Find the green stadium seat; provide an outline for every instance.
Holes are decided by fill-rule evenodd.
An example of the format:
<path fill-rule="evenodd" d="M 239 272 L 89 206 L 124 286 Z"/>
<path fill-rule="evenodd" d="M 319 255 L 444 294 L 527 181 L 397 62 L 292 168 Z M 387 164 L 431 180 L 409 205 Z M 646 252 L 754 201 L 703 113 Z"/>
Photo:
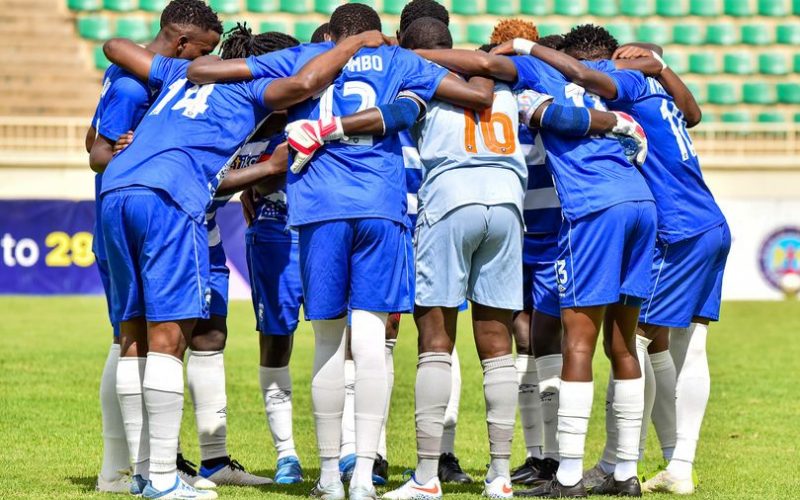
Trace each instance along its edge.
<path fill-rule="evenodd" d="M 619 43 L 621 45 L 633 42 L 636 38 L 633 25 L 629 23 L 614 23 L 608 24 L 605 27 L 609 32 Z"/>
<path fill-rule="evenodd" d="M 167 4 L 169 0 L 139 0 L 139 9 L 149 12 L 154 12 L 159 13 L 163 11 Z"/>
<path fill-rule="evenodd" d="M 690 6 L 689 11 L 691 15 L 706 17 L 716 17 L 722 15 L 723 11 L 720 0 L 690 0 Z"/>
<path fill-rule="evenodd" d="M 785 104 L 793 104 L 795 105 L 800 104 L 800 83 L 787 82 L 777 83 L 777 93 L 779 102 Z"/>
<path fill-rule="evenodd" d="M 787 9 L 785 0 L 758 0 L 758 13 L 763 16 L 778 17 L 782 17 L 789 14 Z"/>
<path fill-rule="evenodd" d="M 160 30 L 160 17 L 155 17 L 150 20 L 149 26 L 150 24 L 150 36 L 151 38 L 155 38 L 158 34 Z"/>
<path fill-rule="evenodd" d="M 223 34 L 224 34 L 233 29 L 237 27 L 237 25 L 245 21 L 241 19 L 232 20 L 234 19 L 223 20 Z M 248 27 L 253 28 L 253 26 L 248 23 Z"/>
<path fill-rule="evenodd" d="M 549 0 L 520 0 L 521 13 L 527 15 L 542 16 L 551 14 L 550 4 Z"/>
<path fill-rule="evenodd" d="M 636 30 L 636 37 L 638 41 L 643 42 L 651 43 L 659 45 L 666 45 L 672 41 L 672 34 L 668 26 L 662 22 L 655 22 L 651 23 L 643 23 L 638 26 Z"/>
<path fill-rule="evenodd" d="M 653 15 L 655 9 L 652 0 L 620 0 L 620 11 L 623 15 L 633 17 L 645 17 Z"/>
<path fill-rule="evenodd" d="M 800 15 L 800 0 L 793 0 L 793 8 L 792 8 L 794 16 L 795 15 Z"/>
<path fill-rule="evenodd" d="M 246 6 L 248 11 L 258 13 L 269 13 L 278 12 L 280 9 L 280 4 L 279 0 L 247 0 Z"/>
<path fill-rule="evenodd" d="M 383 0 L 383 12 L 389 14 L 396 15 L 400 15 L 405 5 L 408 3 L 407 0 Z"/>
<path fill-rule="evenodd" d="M 319 13 L 329 15 L 341 4 L 340 0 L 314 0 L 314 10 Z"/>
<path fill-rule="evenodd" d="M 466 31 L 465 27 L 461 22 L 457 22 L 451 19 L 449 26 L 449 30 L 454 44 L 464 44 L 466 41 Z"/>
<path fill-rule="evenodd" d="M 221 14 L 236 14 L 240 12 L 241 8 L 239 0 L 210 0 L 209 3 L 210 7 L 215 11 Z"/>
<path fill-rule="evenodd" d="M 151 38 L 150 27 L 145 19 L 133 17 L 125 17 L 117 19 L 116 28 L 115 36 L 127 38 L 137 42 L 143 42 L 148 40 Z"/>
<path fill-rule="evenodd" d="M 705 86 L 697 82 L 687 81 L 686 85 L 694 97 L 698 104 L 705 104 L 707 101 L 707 90 Z"/>
<path fill-rule="evenodd" d="M 263 33 L 266 32 L 280 32 L 285 33 L 289 32 L 289 28 L 287 23 L 282 21 L 266 21 L 260 23 L 259 28 L 259 32 Z"/>
<path fill-rule="evenodd" d="M 688 9 L 685 0 L 656 0 L 656 12 L 659 16 L 668 17 L 682 17 L 688 15 Z"/>
<path fill-rule="evenodd" d="M 294 14 L 306 14 L 311 12 L 311 7 L 308 0 L 280 0 L 280 9 L 282 12 L 286 12 Z"/>
<path fill-rule="evenodd" d="M 382 20 L 382 33 L 388 36 L 393 37 L 395 36 L 397 31 L 399 27 L 399 23 L 390 22 Z"/>
<path fill-rule="evenodd" d="M 619 14 L 619 11 L 616 0 L 589 0 L 588 5 L 588 14 L 601 17 L 613 17 Z"/>
<path fill-rule="evenodd" d="M 684 45 L 700 45 L 704 43 L 705 39 L 703 28 L 700 24 L 692 23 L 681 23 L 675 25 L 673 29 L 673 39 L 674 43 Z"/>
<path fill-rule="evenodd" d="M 772 37 L 773 33 L 771 27 L 765 24 L 747 24 L 742 26 L 741 31 L 742 39 L 742 43 L 750 45 L 767 45 L 772 43 Z"/>
<path fill-rule="evenodd" d="M 722 22 L 724 23 L 714 23 L 708 25 L 706 35 L 706 42 L 715 45 L 732 45 L 738 42 L 738 37 L 737 28 L 735 24 Z"/>
<path fill-rule="evenodd" d="M 487 13 L 502 16 L 508 16 L 517 14 L 518 10 L 517 3 L 513 0 L 487 0 L 486 5 Z"/>
<path fill-rule="evenodd" d="M 800 24 L 783 24 L 776 27 L 777 43 L 788 45 L 796 45 L 800 44 Z"/>
<path fill-rule="evenodd" d="M 724 13 L 727 15 L 737 17 L 747 17 L 752 15 L 753 11 L 750 0 L 725 0 L 724 9 Z"/>
<path fill-rule="evenodd" d="M 715 113 L 703 112 L 702 115 L 702 123 L 718 123 L 720 120 L 720 116 Z"/>
<path fill-rule="evenodd" d="M 86 16 L 78 18 L 77 24 L 78 32 L 82 38 L 94 40 L 106 40 L 112 37 L 113 33 L 111 28 L 111 24 L 108 18 L 103 16 Z"/>
<path fill-rule="evenodd" d="M 754 73 L 755 67 L 754 61 L 751 52 L 733 52 L 724 54 L 724 71 L 729 74 L 744 75 L 748 75 Z"/>
<path fill-rule="evenodd" d="M 759 68 L 760 73 L 768 75 L 785 75 L 789 73 L 789 68 L 785 54 L 780 52 L 769 52 L 767 53 L 763 53 L 758 56 Z"/>
<path fill-rule="evenodd" d="M 727 111 L 722 113 L 721 118 L 723 123 L 749 123 L 751 120 L 751 114 L 747 111 Z"/>
<path fill-rule="evenodd" d="M 564 34 L 566 31 L 564 26 L 560 24 L 554 23 L 545 23 L 537 25 L 540 36 L 541 37 L 558 34 Z"/>
<path fill-rule="evenodd" d="M 112 63 L 108 60 L 103 51 L 102 45 L 99 45 L 94 48 L 94 61 L 96 69 L 105 71 Z"/>
<path fill-rule="evenodd" d="M 782 123 L 786 122 L 786 116 L 783 112 L 777 111 L 766 111 L 758 114 L 757 119 L 759 123 Z"/>
<path fill-rule="evenodd" d="M 775 86 L 770 83 L 764 82 L 745 82 L 742 86 L 742 101 L 749 104 L 764 104 L 762 105 L 774 104 L 777 102 L 777 98 L 775 90 Z"/>
<path fill-rule="evenodd" d="M 456 14 L 467 15 L 476 15 L 482 12 L 480 10 L 479 0 L 452 0 L 451 5 L 452 12 Z"/>
<path fill-rule="evenodd" d="M 128 12 L 136 10 L 138 7 L 136 0 L 104 0 L 103 5 L 104 9 L 113 11 L 118 12 Z"/>
<path fill-rule="evenodd" d="M 466 34 L 467 42 L 474 44 L 481 45 L 488 43 L 494 28 L 494 24 L 483 22 L 477 22 L 475 23 L 471 23 L 467 25 Z"/>
<path fill-rule="evenodd" d="M 306 42 L 310 41 L 311 37 L 321 23 L 317 21 L 299 21 L 295 23 L 294 34 L 295 37 L 302 42 Z"/>
<path fill-rule="evenodd" d="M 685 52 L 681 51 L 675 52 L 668 52 L 663 55 L 663 59 L 669 66 L 673 71 L 679 74 L 687 73 L 689 70 L 688 58 Z"/>
<path fill-rule="evenodd" d="M 717 52 L 698 52 L 689 55 L 689 71 L 692 73 L 706 75 L 711 75 L 718 74 L 720 70 L 718 61 Z"/>
<path fill-rule="evenodd" d="M 584 0 L 554 0 L 554 13 L 558 15 L 569 16 L 578 16 L 583 15 L 587 12 L 586 5 Z"/>
<path fill-rule="evenodd" d="M 793 121 L 796 123 L 800 123 L 800 112 L 794 114 Z"/>
<path fill-rule="evenodd" d="M 96 11 L 102 9 L 103 5 L 102 0 L 68 0 L 68 9 L 75 11 Z"/>
<path fill-rule="evenodd" d="M 377 11 L 378 9 L 375 0 L 349 0 L 348 3 L 358 3 L 362 4 L 367 5 Z"/>
<path fill-rule="evenodd" d="M 707 91 L 707 102 L 713 104 L 728 105 L 740 103 L 736 86 L 734 84 L 726 82 L 713 82 L 708 84 Z"/>

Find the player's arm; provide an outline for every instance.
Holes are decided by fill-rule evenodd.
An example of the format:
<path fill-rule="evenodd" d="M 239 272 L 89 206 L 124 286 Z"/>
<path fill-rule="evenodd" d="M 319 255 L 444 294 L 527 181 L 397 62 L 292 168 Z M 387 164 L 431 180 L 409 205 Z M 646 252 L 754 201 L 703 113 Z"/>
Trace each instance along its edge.
<path fill-rule="evenodd" d="M 479 111 L 492 106 L 494 97 L 494 80 L 479 76 L 473 76 L 466 82 L 452 74 L 448 74 L 440 83 L 434 94 L 436 98 L 461 107 L 472 109 Z"/>
<path fill-rule="evenodd" d="M 346 64 L 361 48 L 370 47 L 377 47 L 389 42 L 388 38 L 377 30 L 373 30 L 348 37 L 329 50 L 317 56 L 311 60 L 294 76 L 278 79 L 268 86 L 263 97 L 264 103 L 272 109 L 286 109 L 317 94 L 330 85 Z"/>
<path fill-rule="evenodd" d="M 269 177 L 279 175 L 285 174 L 288 168 L 288 150 L 287 143 L 284 142 L 276 148 L 270 157 L 263 161 L 254 164 L 246 168 L 229 170 L 221 182 L 215 194 L 223 196 L 230 195 L 235 193 L 257 185 Z"/>
<path fill-rule="evenodd" d="M 702 111 L 691 91 L 674 71 L 667 67 L 661 74 L 658 80 L 664 88 L 673 98 L 676 104 L 683 114 L 688 128 L 692 128 L 700 123 L 702 119 Z"/>
<path fill-rule="evenodd" d="M 211 83 L 239 81 L 245 81 L 253 79 L 251 71 L 244 58 L 222 60 L 219 56 L 213 55 L 206 55 L 196 59 L 188 66 L 187 73 L 187 78 L 192 82 L 199 85 Z"/>
<path fill-rule="evenodd" d="M 85 148 L 87 153 L 90 153 L 97 134 L 97 132 L 94 126 L 90 126 L 87 130 L 85 137 Z"/>
<path fill-rule="evenodd" d="M 114 155 L 114 148 L 115 142 L 106 137 L 101 134 L 98 134 L 92 145 L 89 155 L 89 163 L 92 170 L 97 173 L 102 173 Z"/>
<path fill-rule="evenodd" d="M 517 68 L 509 57 L 490 54 L 480 51 L 473 51 L 461 49 L 450 49 L 428 50 L 419 49 L 414 51 L 419 55 L 442 66 L 447 68 L 456 73 L 471 76 L 481 76 L 509 82 L 517 81 Z"/>
<path fill-rule="evenodd" d="M 127 39 L 121 38 L 115 38 L 106 42 L 103 46 L 104 53 L 111 62 L 121 67 L 143 81 L 148 82 L 155 53 L 148 50 Z"/>

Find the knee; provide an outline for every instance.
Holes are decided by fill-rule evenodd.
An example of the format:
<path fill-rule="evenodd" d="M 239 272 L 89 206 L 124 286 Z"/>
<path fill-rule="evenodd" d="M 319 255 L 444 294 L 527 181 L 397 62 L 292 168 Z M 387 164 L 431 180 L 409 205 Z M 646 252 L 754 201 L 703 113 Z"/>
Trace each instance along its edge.
<path fill-rule="evenodd" d="M 260 360 L 261 366 L 272 368 L 287 366 L 290 361 L 293 344 L 293 336 L 281 336 L 261 335 L 260 340 Z"/>
<path fill-rule="evenodd" d="M 173 335 L 159 334 L 161 335 L 152 336 L 149 340 L 149 351 L 157 353 L 170 355 L 179 359 L 183 359 L 183 356 L 186 349 L 186 343 L 181 335 Z"/>
<path fill-rule="evenodd" d="M 190 342 L 190 348 L 195 351 L 224 351 L 226 344 L 227 334 L 225 331 L 214 329 L 215 330 L 210 330 L 197 335 L 193 335 Z"/>

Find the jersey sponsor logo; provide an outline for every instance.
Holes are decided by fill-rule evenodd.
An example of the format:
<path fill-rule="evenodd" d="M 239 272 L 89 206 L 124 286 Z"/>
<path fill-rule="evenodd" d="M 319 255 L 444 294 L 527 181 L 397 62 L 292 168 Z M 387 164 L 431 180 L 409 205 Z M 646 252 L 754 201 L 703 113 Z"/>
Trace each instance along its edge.
<path fill-rule="evenodd" d="M 796 291 L 800 286 L 800 227 L 788 226 L 779 229 L 768 236 L 762 244 L 758 255 L 761 273 L 765 280 L 775 289 L 785 291 Z"/>

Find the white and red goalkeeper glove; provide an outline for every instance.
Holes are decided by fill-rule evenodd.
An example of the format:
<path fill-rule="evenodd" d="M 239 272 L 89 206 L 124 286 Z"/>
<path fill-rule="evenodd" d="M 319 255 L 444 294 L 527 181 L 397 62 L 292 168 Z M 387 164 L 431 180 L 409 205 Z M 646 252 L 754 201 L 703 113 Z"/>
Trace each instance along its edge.
<path fill-rule="evenodd" d="M 327 141 L 339 140 L 345 138 L 340 117 L 332 117 L 327 119 L 311 120 L 298 120 L 288 124 L 286 128 L 288 145 L 295 151 L 294 160 L 289 169 L 296 174 L 302 171 L 317 150 Z"/>
<path fill-rule="evenodd" d="M 627 157 L 631 163 L 638 167 L 642 167 L 646 159 L 648 151 L 648 141 L 645 133 L 640 124 L 629 115 L 623 112 L 612 112 L 617 118 L 617 123 L 611 131 L 619 140 Z"/>

